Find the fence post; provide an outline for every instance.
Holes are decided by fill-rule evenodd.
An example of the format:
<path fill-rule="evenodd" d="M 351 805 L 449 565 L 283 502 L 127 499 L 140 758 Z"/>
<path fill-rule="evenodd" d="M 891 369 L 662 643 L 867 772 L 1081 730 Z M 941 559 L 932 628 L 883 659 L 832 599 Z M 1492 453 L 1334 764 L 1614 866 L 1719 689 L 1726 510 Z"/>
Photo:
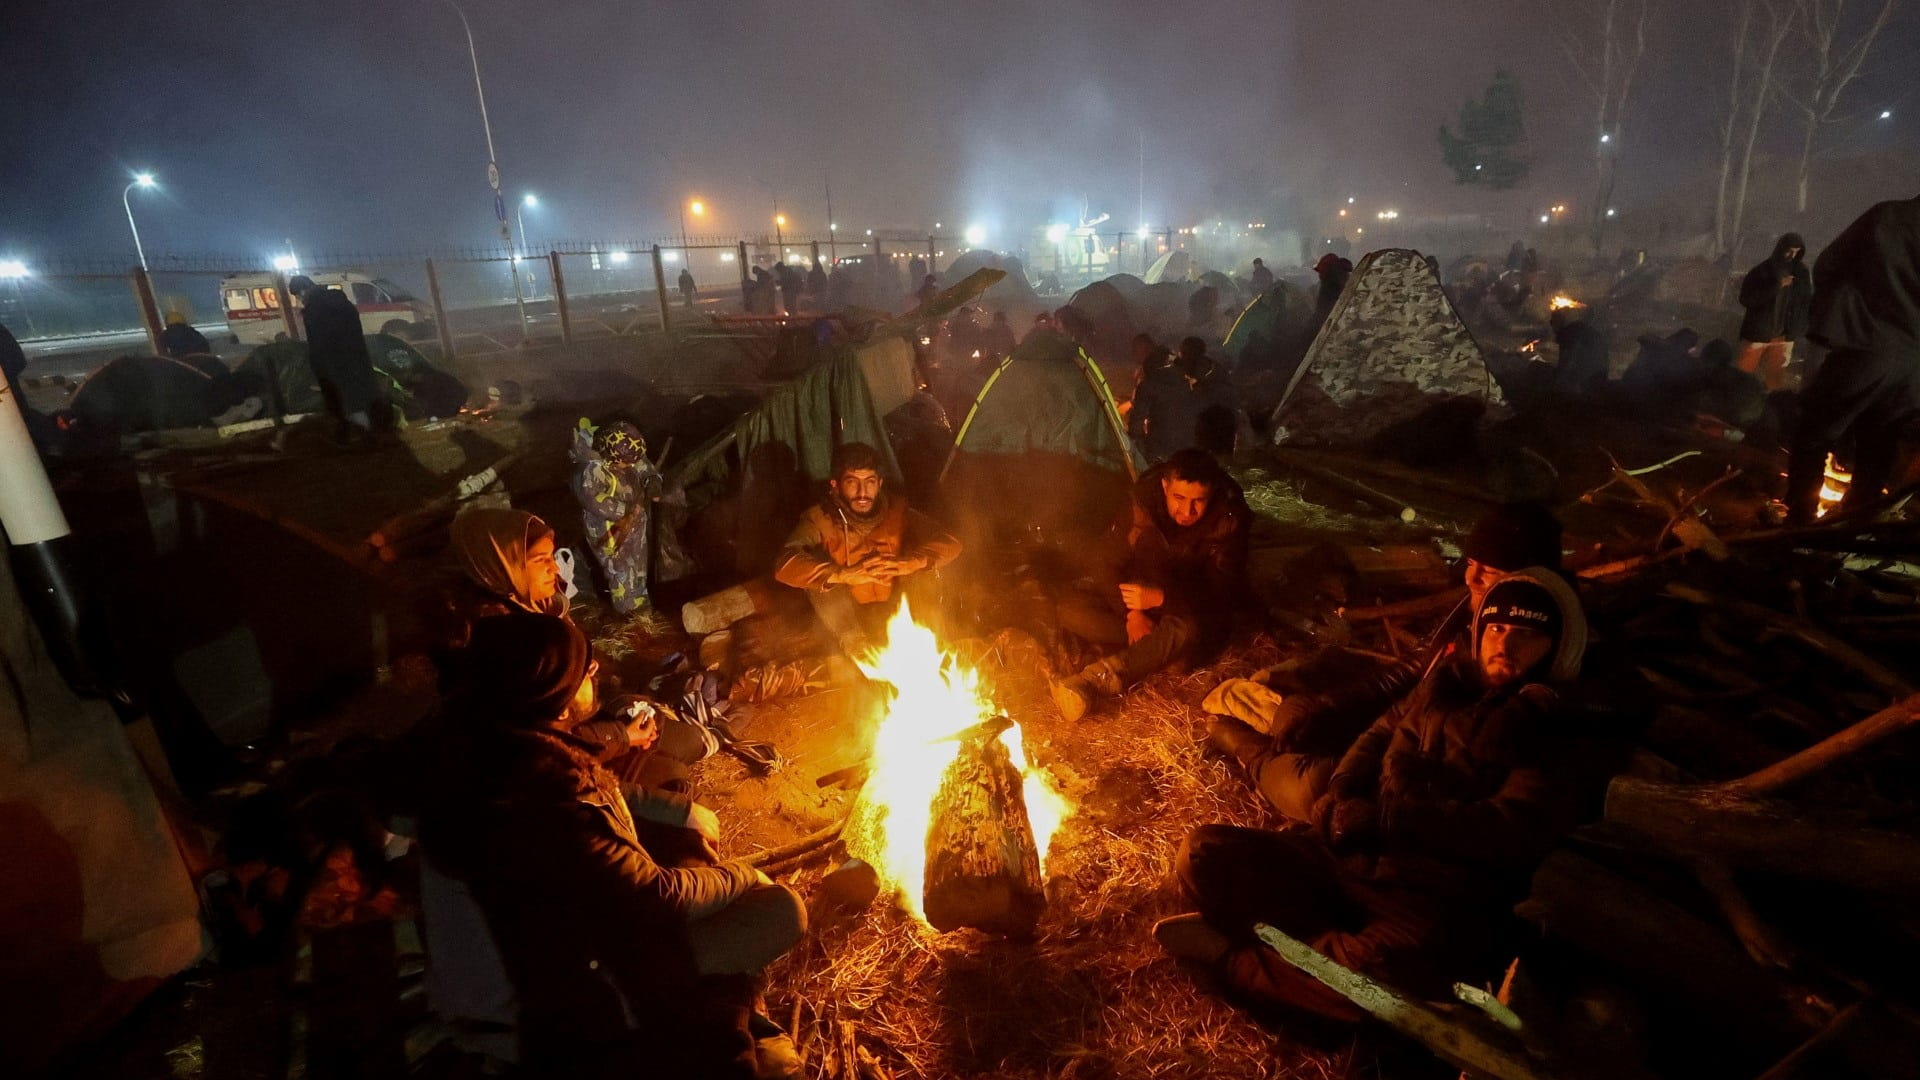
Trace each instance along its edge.
<path fill-rule="evenodd" d="M 435 327 L 443 353 L 443 363 L 454 359 L 454 339 L 443 301 L 434 261 L 430 257 L 425 264 L 429 294 L 434 314 Z"/>
<path fill-rule="evenodd" d="M 811 242 L 810 246 L 811 252 L 811 261 L 817 263 L 820 261 L 820 246 L 817 240 Z"/>
<path fill-rule="evenodd" d="M 752 305 L 752 287 L 746 242 L 743 240 L 738 242 L 737 246 L 741 288 L 743 304 L 743 311 L 751 311 Z"/>
<path fill-rule="evenodd" d="M 652 249 L 652 262 L 657 298 L 660 314 L 662 332 L 671 335 L 672 331 L 670 311 L 670 301 L 667 293 L 663 259 L 661 247 L 656 243 Z"/>
<path fill-rule="evenodd" d="M 936 249 L 936 237 L 929 235 L 927 239 L 928 262 L 931 271 L 933 265 L 937 258 Z"/>
<path fill-rule="evenodd" d="M 162 336 L 164 329 L 148 272 L 143 267 L 134 267 L 131 271 L 131 282 L 135 300 L 140 310 L 142 321 L 147 334 L 152 355 L 157 356 L 163 355 Z"/>
<path fill-rule="evenodd" d="M 573 343 L 570 308 L 564 284 L 560 253 L 550 250 L 548 257 L 552 287 L 564 345 L 571 347 Z"/>

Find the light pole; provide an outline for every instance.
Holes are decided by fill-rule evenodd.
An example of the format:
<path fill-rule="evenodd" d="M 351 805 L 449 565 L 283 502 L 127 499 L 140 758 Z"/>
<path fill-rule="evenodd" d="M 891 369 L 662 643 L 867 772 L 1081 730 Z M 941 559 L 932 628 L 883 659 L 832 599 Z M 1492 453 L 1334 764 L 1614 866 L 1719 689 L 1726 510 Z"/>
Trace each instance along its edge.
<path fill-rule="evenodd" d="M 526 193 L 516 206 L 515 215 L 519 231 L 521 256 L 523 260 L 528 256 L 529 248 L 524 222 L 523 212 L 525 208 L 535 207 L 539 205 L 537 197 L 531 193 Z M 533 271 L 529 268 L 527 272 L 527 281 L 530 288 L 533 284 L 534 278 Z M 518 270 L 516 265 L 516 275 Z"/>
<path fill-rule="evenodd" d="M 155 177 L 149 171 L 136 174 L 123 191 L 123 203 L 132 233 L 141 267 L 144 272 L 148 269 L 147 262 L 130 205 L 130 193 L 136 187 L 145 189 L 156 187 Z"/>
<path fill-rule="evenodd" d="M 784 250 L 783 229 L 786 223 L 784 215 L 776 213 L 774 219 L 776 230 L 776 260 L 781 263 L 785 263 Z"/>
<path fill-rule="evenodd" d="M 460 19 L 469 49 L 470 61 L 476 85 L 476 91 L 489 157 L 488 178 L 495 195 L 496 212 L 503 241 L 511 252 L 513 242 L 505 213 L 504 202 L 501 196 L 501 180 L 487 113 L 475 46 L 467 17 L 455 0 L 445 0 Z M 522 291 L 517 263 L 509 261 L 523 338 L 527 336 L 527 320 L 524 295 Z"/>

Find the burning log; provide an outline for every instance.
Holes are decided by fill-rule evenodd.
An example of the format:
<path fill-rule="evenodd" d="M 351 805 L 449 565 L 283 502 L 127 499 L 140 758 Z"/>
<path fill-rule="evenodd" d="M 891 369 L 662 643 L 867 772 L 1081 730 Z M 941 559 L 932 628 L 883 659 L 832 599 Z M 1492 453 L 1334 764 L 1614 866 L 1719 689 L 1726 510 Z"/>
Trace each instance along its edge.
<path fill-rule="evenodd" d="M 965 926 L 1016 937 L 1031 937 L 1045 904 L 1039 856 L 1023 793 L 1023 777 L 1001 737 L 1005 723 L 978 724 L 961 735 L 962 750 L 946 772 L 931 803 L 923 899 L 925 917 L 937 930 L 948 931 Z"/>

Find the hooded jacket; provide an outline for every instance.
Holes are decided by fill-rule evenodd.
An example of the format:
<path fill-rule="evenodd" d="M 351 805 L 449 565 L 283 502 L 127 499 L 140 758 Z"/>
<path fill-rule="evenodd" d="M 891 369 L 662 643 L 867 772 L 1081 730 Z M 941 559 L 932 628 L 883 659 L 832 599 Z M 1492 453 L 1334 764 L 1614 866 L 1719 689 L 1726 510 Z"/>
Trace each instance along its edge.
<path fill-rule="evenodd" d="M 1554 652 L 1533 675 L 1500 687 L 1486 687 L 1475 657 L 1461 657 L 1440 667 L 1355 741 L 1336 768 L 1316 816 L 1324 825 L 1344 818 L 1369 822 L 1361 837 L 1346 844 L 1372 878 L 1445 896 L 1466 897 L 1510 891 L 1567 830 L 1597 809 L 1600 791 L 1594 770 L 1582 770 L 1580 759 L 1591 752 L 1582 734 L 1569 730 L 1558 689 L 1578 676 L 1587 638 L 1585 618 L 1570 585 L 1549 570 L 1530 568 L 1500 579 L 1524 578 L 1545 587 L 1560 610 L 1562 629 Z M 1473 631 L 1478 642 L 1482 618 L 1476 613 Z"/>
<path fill-rule="evenodd" d="M 1142 474 L 1135 486 L 1126 536 L 1129 549 L 1120 580 L 1156 586 L 1167 594 L 1163 610 L 1217 621 L 1239 607 L 1247 594 L 1247 569 L 1251 514 L 1240 486 L 1229 477 L 1210 501 L 1201 519 L 1191 526 L 1178 526 L 1168 514 L 1161 480 L 1171 474 L 1171 466 L 1162 463 Z"/>
<path fill-rule="evenodd" d="M 523 727 L 487 714 L 487 702 L 450 709 L 439 747 L 438 767 L 421 772 L 420 849 L 438 870 L 464 883 L 481 909 L 517 995 L 523 1040 L 531 1059 L 580 1056 L 639 1027 L 654 1037 L 671 1038 L 696 973 L 685 925 L 718 911 L 757 884 L 757 873 L 743 862 L 683 869 L 662 868 L 643 849 L 616 777 L 594 763 L 592 746 L 552 725 Z"/>
<path fill-rule="evenodd" d="M 1815 264 L 1816 289 L 1811 310 L 1811 339 L 1832 349 L 1893 354 L 1920 352 L 1920 199 L 1879 203 L 1860 217 L 1821 253 Z"/>
<path fill-rule="evenodd" d="M 874 511 L 864 517 L 854 514 L 833 491 L 805 512 L 789 536 L 776 563 L 775 576 L 782 583 L 798 589 L 825 589 L 834 571 L 854 565 L 872 555 L 927 559 L 929 570 L 944 567 L 960 554 L 961 543 L 925 514 L 912 510 L 906 500 L 882 489 Z M 854 599 L 861 604 L 879 603 L 891 598 L 894 586 L 890 583 L 849 585 Z"/>
<path fill-rule="evenodd" d="M 1740 293 L 1741 304 L 1746 310 L 1740 331 L 1741 340 L 1749 342 L 1794 341 L 1807 334 L 1813 289 L 1810 271 L 1804 260 L 1805 243 L 1797 233 L 1782 235 L 1768 260 L 1754 267 L 1744 279 Z M 1803 256 L 1788 260 L 1786 252 L 1797 247 Z M 1783 277 L 1792 279 L 1787 287 L 1778 284 Z"/>

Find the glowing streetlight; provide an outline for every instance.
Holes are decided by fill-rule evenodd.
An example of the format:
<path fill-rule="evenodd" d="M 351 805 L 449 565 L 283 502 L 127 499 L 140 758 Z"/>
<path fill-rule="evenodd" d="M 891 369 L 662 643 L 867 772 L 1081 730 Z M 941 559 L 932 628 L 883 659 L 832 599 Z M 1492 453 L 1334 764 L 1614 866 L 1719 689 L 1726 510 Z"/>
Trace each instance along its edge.
<path fill-rule="evenodd" d="M 1357 201 L 1355 197 L 1350 196 L 1347 200 L 1347 204 L 1351 205 Z"/>
<path fill-rule="evenodd" d="M 529 248 L 526 237 L 523 212 L 527 208 L 536 208 L 540 205 L 537 197 L 531 193 L 526 193 L 516 208 L 516 222 L 519 229 L 521 250 L 524 254 Z"/>
<path fill-rule="evenodd" d="M 1617 216 L 1617 209 L 1613 208 L 1608 208 L 1605 212 L 1605 217 L 1612 218 Z"/>
<path fill-rule="evenodd" d="M 1890 109 L 1885 109 L 1880 112 L 1879 117 L 1880 120 L 1890 120 L 1893 116 L 1893 111 Z"/>
<path fill-rule="evenodd" d="M 1612 137 L 1610 133 L 1602 133 L 1599 139 L 1601 144 L 1611 144 Z"/>
<path fill-rule="evenodd" d="M 157 186 L 153 173 L 144 171 L 135 174 L 132 180 L 123 191 L 123 203 L 136 247 L 136 251 L 143 271 L 147 270 L 147 262 L 130 205 L 130 193 L 135 187 L 150 189 Z"/>
<path fill-rule="evenodd" d="M 699 199 L 693 199 L 682 204 L 680 211 L 680 220 L 682 235 L 682 249 L 687 252 L 690 260 L 690 251 L 686 218 L 689 211 L 697 218 L 705 217 L 706 209 L 705 204 Z"/>
<path fill-rule="evenodd" d="M 297 259 L 292 253 L 273 256 L 272 265 L 275 270 L 282 273 L 291 273 L 296 271 L 300 268 Z"/>
<path fill-rule="evenodd" d="M 1048 226 L 1045 232 L 1046 237 L 1049 242 L 1056 245 L 1063 243 L 1068 233 L 1068 225 L 1056 223 Z"/>
<path fill-rule="evenodd" d="M 1542 224 L 1546 224 L 1550 222 L 1550 215 L 1544 214 L 1540 217 L 1540 221 Z"/>
<path fill-rule="evenodd" d="M 974 224 L 966 227 L 964 231 L 963 238 L 969 248 L 978 248 L 985 243 L 987 235 L 986 229 L 982 225 Z"/>
<path fill-rule="evenodd" d="M 0 279 L 18 280 L 29 276 L 29 271 L 24 261 L 19 259 L 0 259 Z"/>
<path fill-rule="evenodd" d="M 611 262 L 616 265 L 625 264 L 629 259 L 629 253 L 622 251 L 612 251 L 609 257 Z"/>

